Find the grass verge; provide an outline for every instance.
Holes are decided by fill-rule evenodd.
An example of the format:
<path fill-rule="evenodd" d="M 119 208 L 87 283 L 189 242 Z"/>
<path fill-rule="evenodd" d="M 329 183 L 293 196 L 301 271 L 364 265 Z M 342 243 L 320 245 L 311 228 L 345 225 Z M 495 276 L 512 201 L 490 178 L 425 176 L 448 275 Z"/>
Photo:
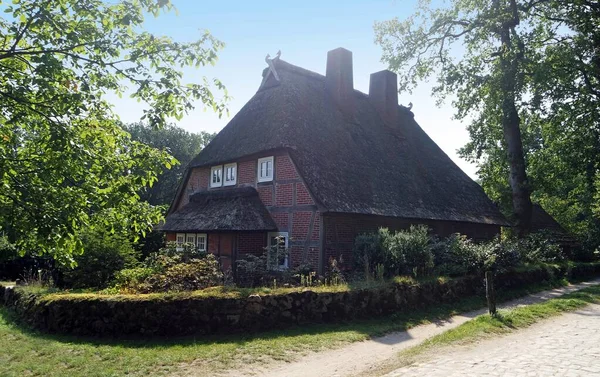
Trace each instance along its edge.
<path fill-rule="evenodd" d="M 280 360 L 290 361 L 308 352 L 337 347 L 394 331 L 401 331 L 417 325 L 448 318 L 458 313 L 481 308 L 485 305 L 484 297 L 470 297 L 448 305 L 442 305 L 425 310 L 368 321 L 355 321 L 350 323 L 313 325 L 257 334 L 205 337 L 186 337 L 171 339 L 95 339 L 43 334 L 35 331 L 20 323 L 11 311 L 0 307 L 0 376 L 7 376 L 135 376 L 158 376 L 173 373 L 192 363 L 195 373 L 208 375 L 217 370 L 247 366 L 253 363 Z M 543 284 L 499 294 L 499 300 L 506 300 L 565 284 L 565 280 L 550 284 Z"/>
<path fill-rule="evenodd" d="M 506 334 L 529 326 L 544 319 L 559 315 L 563 313 L 579 309 L 589 304 L 600 302 L 600 284 L 539 303 L 505 310 L 498 310 L 498 316 L 482 315 L 455 328 L 435 336 L 416 346 L 401 351 L 395 359 L 382 365 L 374 371 L 370 371 L 367 375 L 383 375 L 393 370 L 411 365 L 417 362 L 422 362 L 456 345 L 465 345 L 497 335 Z"/>

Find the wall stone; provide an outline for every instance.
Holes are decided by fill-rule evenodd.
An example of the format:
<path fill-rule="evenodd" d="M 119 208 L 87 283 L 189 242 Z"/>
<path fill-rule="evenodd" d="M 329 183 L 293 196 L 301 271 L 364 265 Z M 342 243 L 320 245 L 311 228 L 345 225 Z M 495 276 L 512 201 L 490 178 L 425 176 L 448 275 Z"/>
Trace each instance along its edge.
<path fill-rule="evenodd" d="M 483 294 L 482 277 L 470 276 L 442 281 L 434 280 L 421 283 L 407 282 L 394 282 L 375 288 L 337 292 L 313 291 L 309 288 L 291 293 L 275 295 L 251 295 L 247 297 L 230 298 L 186 293 L 152 295 L 114 296 L 91 294 L 67 294 L 60 296 L 37 296 L 19 288 L 7 288 L 0 285 L 0 304 L 12 308 L 20 318 L 35 328 L 45 332 L 67 334 L 103 336 L 141 335 L 149 336 L 160 335 L 166 336 L 260 331 L 313 323 L 327 323 L 377 317 L 397 313 L 407 312 L 451 302 L 470 296 Z M 524 272 L 513 272 L 497 276 L 495 286 L 499 289 L 525 287 L 531 284 L 566 276 L 577 279 L 587 279 L 600 275 L 600 263 L 577 264 L 570 269 L 566 267 L 541 268 Z"/>

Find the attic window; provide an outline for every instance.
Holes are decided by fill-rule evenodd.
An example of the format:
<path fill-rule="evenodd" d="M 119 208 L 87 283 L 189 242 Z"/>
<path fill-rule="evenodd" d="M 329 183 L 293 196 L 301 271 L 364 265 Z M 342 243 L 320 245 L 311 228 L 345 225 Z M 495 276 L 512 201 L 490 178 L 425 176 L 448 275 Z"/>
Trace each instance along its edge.
<path fill-rule="evenodd" d="M 223 166 L 221 165 L 219 166 L 215 166 L 211 168 L 211 174 L 210 187 L 221 187 L 222 185 L 222 171 Z"/>
<path fill-rule="evenodd" d="M 274 156 L 267 157 L 258 159 L 258 168 L 257 170 L 258 174 L 257 179 L 258 177 L 258 182 L 265 182 L 273 180 L 273 176 Z"/>
<path fill-rule="evenodd" d="M 237 176 L 237 164 L 235 163 L 230 163 L 232 164 L 228 164 L 224 165 L 224 181 L 223 185 L 226 186 L 231 186 L 236 184 Z"/>

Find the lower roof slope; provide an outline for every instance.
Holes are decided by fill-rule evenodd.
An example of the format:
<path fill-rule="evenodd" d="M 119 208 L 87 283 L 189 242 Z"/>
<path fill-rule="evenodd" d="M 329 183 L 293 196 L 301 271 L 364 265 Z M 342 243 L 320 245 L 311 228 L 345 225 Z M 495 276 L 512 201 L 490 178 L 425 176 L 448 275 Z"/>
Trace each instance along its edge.
<path fill-rule="evenodd" d="M 535 232 L 547 232 L 557 241 L 561 243 L 577 243 L 577 240 L 567 231 L 549 214 L 545 211 L 541 205 L 534 203 L 532 207 L 531 224 L 531 230 Z"/>
<path fill-rule="evenodd" d="M 203 166 L 232 161 L 240 157 L 268 150 L 286 148 L 289 152 L 314 196 L 326 211 L 389 216 L 407 218 L 459 221 L 503 225 L 510 225 L 480 186 L 466 175 L 433 141 L 415 121 L 411 112 L 399 105 L 400 116 L 395 124 L 385 124 L 366 94 L 356 91 L 353 113 L 344 112 L 336 105 L 326 89 L 324 76 L 297 67 L 278 59 L 275 64 L 281 82 L 260 89 L 207 147 L 190 163 L 190 167 Z"/>
<path fill-rule="evenodd" d="M 268 231 L 277 229 L 275 222 L 260 199 L 256 190 L 250 186 L 219 191 L 206 191 L 193 194 L 190 198 L 190 202 L 178 211 L 169 214 L 166 218 L 165 223 L 160 226 L 160 230 L 172 232 L 233 231 Z"/>

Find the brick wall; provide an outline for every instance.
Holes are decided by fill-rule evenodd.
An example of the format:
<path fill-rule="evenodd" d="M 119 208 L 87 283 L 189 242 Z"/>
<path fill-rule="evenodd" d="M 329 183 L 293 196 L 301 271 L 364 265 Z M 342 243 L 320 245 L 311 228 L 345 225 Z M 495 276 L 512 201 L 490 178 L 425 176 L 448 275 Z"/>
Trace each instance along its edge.
<path fill-rule="evenodd" d="M 264 233 L 240 233 L 238 236 L 238 255 L 251 253 L 252 254 L 261 254 L 266 246 L 266 237 Z"/>
<path fill-rule="evenodd" d="M 325 250 L 324 257 L 326 263 L 331 258 L 337 258 L 342 257 L 345 268 L 351 268 L 352 264 L 352 250 L 355 238 L 358 234 L 375 232 L 379 227 L 386 227 L 392 230 L 408 229 L 410 225 L 419 224 L 427 225 L 431 229 L 432 233 L 445 237 L 455 233 L 465 234 L 470 238 L 477 240 L 487 240 L 491 239 L 500 233 L 500 227 L 494 225 L 476 224 L 459 222 L 443 221 L 413 221 L 406 219 L 401 219 L 378 216 L 358 215 L 329 215 L 323 216 L 322 223 L 324 227 Z"/>
<path fill-rule="evenodd" d="M 287 154 L 283 154 L 276 157 L 275 165 L 276 171 L 276 180 L 287 180 L 298 179 L 299 176 L 293 163 L 290 158 Z"/>
<path fill-rule="evenodd" d="M 302 263 L 310 263 L 318 270 L 321 259 L 320 255 L 322 220 L 315 203 L 308 189 L 299 174 L 290 156 L 285 151 L 273 154 L 258 155 L 250 159 L 237 161 L 238 176 L 237 181 L 237 186 L 251 186 L 256 188 L 263 203 L 267 208 L 281 232 L 288 232 L 289 237 L 288 242 L 290 250 L 290 267 L 293 268 Z M 194 192 L 209 189 L 210 167 L 193 169 L 177 207 L 179 209 L 189 202 L 189 195 Z M 267 239 L 266 232 L 261 233 L 239 233 L 237 241 L 238 254 L 261 252 L 266 245 Z M 257 162 L 258 158 L 270 156 L 274 154 L 274 181 L 257 183 Z M 219 237 L 209 235 L 209 251 L 216 252 L 218 247 L 215 240 Z M 219 187 L 212 190 L 220 190 Z"/>
<path fill-rule="evenodd" d="M 238 163 L 238 177 L 237 181 L 238 185 L 255 185 L 257 178 L 257 160 L 251 160 Z"/>
<path fill-rule="evenodd" d="M 282 184 L 276 183 L 275 187 L 276 193 L 275 206 L 279 207 L 292 206 L 294 201 L 293 192 L 293 183 L 288 183 Z"/>

